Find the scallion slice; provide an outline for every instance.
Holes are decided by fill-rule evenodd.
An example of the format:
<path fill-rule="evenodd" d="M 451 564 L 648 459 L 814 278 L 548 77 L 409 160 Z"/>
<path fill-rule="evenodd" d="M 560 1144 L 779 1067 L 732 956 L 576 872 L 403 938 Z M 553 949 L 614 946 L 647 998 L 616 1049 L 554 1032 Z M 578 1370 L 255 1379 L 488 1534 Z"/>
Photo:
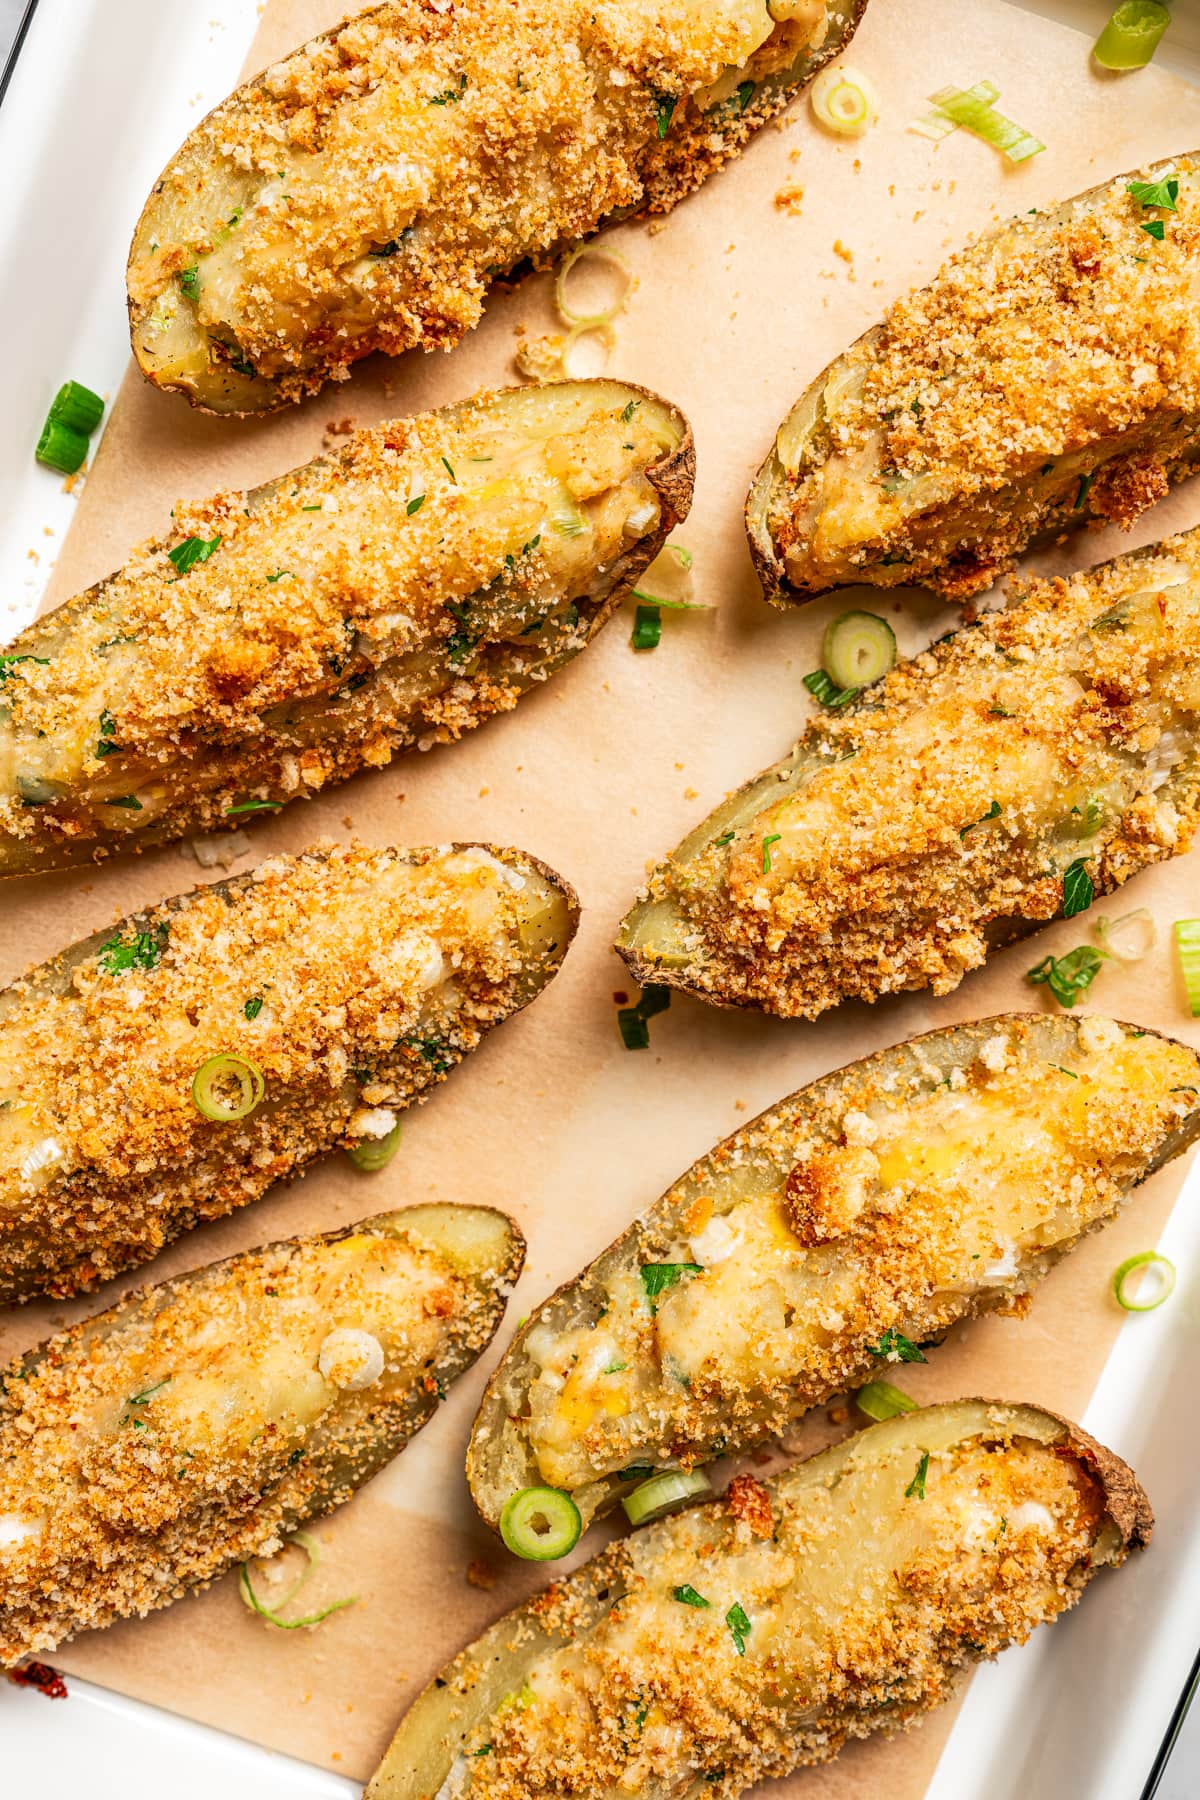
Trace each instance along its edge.
<path fill-rule="evenodd" d="M 1112 71 L 1128 71 L 1143 68 L 1149 63 L 1170 23 L 1170 11 L 1158 0 L 1120 0 L 1093 48 L 1094 59 L 1103 67 Z"/>
<path fill-rule="evenodd" d="M 993 103 L 996 96 L 994 91 L 990 100 L 980 97 L 992 86 L 980 84 L 976 89 L 963 91 L 952 86 L 941 89 L 930 97 L 939 117 L 944 117 L 953 127 L 962 127 L 1003 153 L 1014 163 L 1022 162 L 1044 150 L 1046 145 L 1035 136 L 997 111 Z"/>
<path fill-rule="evenodd" d="M 859 1390 L 855 1396 L 857 1407 L 873 1420 L 879 1422 L 910 1412 L 918 1410 L 918 1403 L 892 1384 L 882 1380 L 874 1380 Z"/>
<path fill-rule="evenodd" d="M 1146 1312 L 1154 1310 L 1166 1300 L 1174 1289 L 1177 1271 L 1171 1261 L 1157 1252 L 1147 1251 L 1130 1257 L 1120 1264 L 1113 1276 L 1113 1291 L 1118 1304 L 1127 1312 Z M 1147 1289 L 1148 1297 L 1144 1299 L 1138 1298 Z"/>
<path fill-rule="evenodd" d="M 61 473 L 69 475 L 76 473 L 86 460 L 89 446 L 87 437 L 50 416 L 44 425 L 35 450 L 35 457 L 38 462 Z"/>
<path fill-rule="evenodd" d="M 1179 955 L 1189 1008 L 1192 1016 L 1200 1016 L 1200 919 L 1183 919 L 1175 921 L 1173 928 Z"/>
<path fill-rule="evenodd" d="M 249 1060 L 231 1053 L 222 1053 L 207 1059 L 196 1071 L 191 1086 L 192 1098 L 197 1108 L 206 1119 L 215 1122 L 234 1122 L 251 1115 L 265 1095 L 265 1080 L 260 1070 Z"/>
<path fill-rule="evenodd" d="M 651 650 L 657 647 L 661 641 L 662 625 L 660 608 L 655 604 L 639 604 L 636 609 L 635 620 L 630 639 L 631 645 L 635 650 Z"/>
<path fill-rule="evenodd" d="M 554 293 L 556 306 L 564 322 L 577 329 L 592 329 L 607 325 L 623 311 L 634 283 L 634 278 L 628 263 L 618 252 L 600 245 L 585 244 L 579 246 L 565 258 L 555 278 Z M 566 292 L 568 278 L 581 260 L 592 258 L 616 268 L 622 277 L 622 285 L 616 299 L 604 307 L 592 312 L 582 312 L 569 305 Z"/>
<path fill-rule="evenodd" d="M 528 1560 L 545 1561 L 560 1558 L 572 1549 L 581 1535 L 582 1523 L 578 1508 L 569 1494 L 551 1487 L 533 1486 L 518 1491 L 509 1497 L 500 1514 L 499 1527 L 503 1542 L 513 1554 Z"/>
<path fill-rule="evenodd" d="M 1101 917 L 1096 920 L 1093 929 L 1102 950 L 1113 959 L 1123 963 L 1136 963 L 1156 947 L 1158 935 L 1156 922 L 1147 908 L 1142 907 L 1114 920 Z"/>
<path fill-rule="evenodd" d="M 61 386 L 50 408 L 49 419 L 87 437 L 93 433 L 102 418 L 105 404 L 101 397 L 82 384 L 71 380 Z"/>
<path fill-rule="evenodd" d="M 255 1592 L 251 1579 L 249 1562 L 242 1565 L 239 1571 L 239 1592 L 245 1606 L 278 1628 L 287 1630 L 315 1626 L 331 1614 L 357 1603 L 358 1596 L 349 1596 L 336 1601 L 314 1613 L 295 1619 L 284 1619 L 280 1614 L 306 1583 L 319 1561 L 320 1555 L 316 1541 L 304 1532 L 297 1532 L 286 1542 L 285 1549 L 294 1545 L 302 1550 L 306 1559 L 305 1566 L 297 1578 L 273 1606 L 266 1606 Z"/>
<path fill-rule="evenodd" d="M 643 1482 L 622 1500 L 622 1506 L 632 1526 L 639 1526 L 649 1523 L 694 1502 L 707 1497 L 712 1493 L 711 1483 L 703 1470 L 666 1469 Z"/>
<path fill-rule="evenodd" d="M 894 666 L 896 659 L 896 639 L 891 627 L 880 617 L 867 611 L 851 611 L 843 614 L 827 627 L 822 644 L 822 665 L 834 684 L 841 690 L 857 689 L 881 679 Z"/>
<path fill-rule="evenodd" d="M 371 1173 L 379 1171 L 390 1162 L 398 1150 L 403 1123 L 397 1123 L 384 1137 L 377 1139 L 365 1139 L 346 1151 L 348 1159 L 359 1171 Z"/>
<path fill-rule="evenodd" d="M 840 135 L 861 136 L 877 121 L 879 114 L 878 96 L 871 82 L 862 74 L 844 65 L 823 71 L 811 85 L 810 102 L 814 115 L 820 124 Z"/>

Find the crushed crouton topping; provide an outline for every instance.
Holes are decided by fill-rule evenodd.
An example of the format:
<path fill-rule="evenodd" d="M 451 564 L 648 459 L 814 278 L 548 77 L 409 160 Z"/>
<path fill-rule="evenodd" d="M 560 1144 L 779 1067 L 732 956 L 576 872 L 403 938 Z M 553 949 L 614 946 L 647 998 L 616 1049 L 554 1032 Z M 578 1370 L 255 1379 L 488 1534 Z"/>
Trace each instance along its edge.
<path fill-rule="evenodd" d="M 270 1554 L 297 1524 L 344 1501 L 429 1416 L 437 1386 L 466 1367 L 490 1336 L 502 1305 L 483 1278 L 467 1278 L 405 1224 L 403 1212 L 355 1228 L 349 1235 L 279 1244 L 132 1296 L 11 1365 L 0 1389 L 0 1664 L 54 1646 L 76 1632 L 159 1607 L 253 1556 Z M 324 1354 L 331 1337 L 370 1337 L 381 1363 L 376 1381 L 364 1392 L 327 1374 Z"/>
<path fill-rule="evenodd" d="M 198 127 L 164 174 L 137 229 L 128 272 L 136 353 L 151 379 L 190 388 L 204 403 L 256 407 L 299 397 L 370 351 L 450 347 L 478 320 L 490 282 L 528 260 L 540 263 L 614 214 L 666 210 L 737 150 L 813 70 L 813 52 L 846 34 L 857 11 L 847 0 L 764 5 L 762 0 L 603 0 L 456 0 L 454 7 L 390 0 L 314 40 L 240 90 Z"/>
<path fill-rule="evenodd" d="M 882 586 L 918 582 L 958 599 L 990 586 L 1036 533 L 1096 518 L 1127 526 L 1193 468 L 1200 423 L 1200 349 L 1194 295 L 1200 261 L 1200 162 L 1186 157 L 1142 172 L 1146 184 L 1177 180 L 1176 210 L 1141 203 L 1123 175 L 1049 213 L 1015 217 L 951 260 L 930 285 L 898 301 L 881 324 L 822 375 L 780 430 L 776 475 L 765 497 L 765 530 L 788 582 L 802 592 L 865 579 Z"/>
<path fill-rule="evenodd" d="M 600 380 L 489 396 L 358 434 L 342 449 L 251 493 L 233 491 L 175 508 L 173 537 L 143 545 L 119 573 L 23 631 L 0 668 L 0 871 L 238 824 L 367 767 L 383 767 L 398 749 L 452 741 L 545 680 L 580 651 L 609 615 L 625 580 L 648 562 L 674 518 L 649 477 L 671 461 L 687 430 L 678 414 L 642 391 Z"/>
<path fill-rule="evenodd" d="M 690 1465 L 746 1450 L 786 1431 L 804 1411 L 885 1371 L 898 1335 L 916 1345 L 940 1338 L 955 1322 L 987 1311 L 1022 1311 L 1032 1288 L 1081 1237 L 1109 1220 L 1136 1184 L 1200 1133 L 1200 1057 L 1189 1047 L 1107 1021 L 1015 1016 L 929 1035 L 828 1076 L 767 1112 L 703 1159 L 571 1287 L 545 1305 L 495 1378 L 476 1430 L 472 1468 L 486 1470 L 486 1495 L 536 1479 L 572 1491 L 586 1519 L 621 1490 L 619 1471 L 640 1463 Z M 688 1273 L 648 1300 L 640 1269 L 655 1264 L 687 1265 Z M 848 1142 L 847 1121 L 862 1140 L 869 1120 L 871 1148 Z M 1008 1046 L 1000 1068 L 992 1052 L 997 1042 Z"/>
<path fill-rule="evenodd" d="M 847 713 L 815 721 L 790 756 L 720 808 L 650 879 L 647 894 L 622 926 L 621 947 L 646 979 L 673 981 L 700 993 L 790 1016 L 814 1017 L 842 1000 L 923 988 L 946 994 L 996 946 L 1063 912 L 1065 872 L 1075 863 L 1085 869 L 1097 895 L 1110 892 L 1141 869 L 1189 849 L 1200 812 L 1200 532 L 1193 532 L 1068 580 L 1030 582 L 1011 605 L 899 666 Z M 764 872 L 763 840 L 771 843 L 770 868 Z"/>
<path fill-rule="evenodd" d="M 66 1295 L 140 1262 L 200 1220 L 223 1216 L 352 1136 L 360 1105 L 396 1110 L 420 1099 L 498 1021 L 535 994 L 557 967 L 571 932 L 567 900 L 536 864 L 510 851 L 506 861 L 477 849 L 400 852 L 359 846 L 273 859 L 230 883 L 204 888 L 117 925 L 110 937 L 36 969 L 0 996 L 0 1289 L 9 1300 L 37 1291 Z M 192 1099 L 192 1079 L 205 1060 L 224 1053 L 251 1063 L 266 1084 L 263 1104 L 235 1123 L 210 1123 Z"/>

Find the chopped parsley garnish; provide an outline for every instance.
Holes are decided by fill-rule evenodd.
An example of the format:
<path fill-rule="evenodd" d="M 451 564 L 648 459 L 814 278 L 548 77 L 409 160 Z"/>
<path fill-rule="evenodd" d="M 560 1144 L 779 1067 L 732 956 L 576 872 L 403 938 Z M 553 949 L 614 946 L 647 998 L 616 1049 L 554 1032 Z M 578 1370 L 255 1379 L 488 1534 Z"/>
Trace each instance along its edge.
<path fill-rule="evenodd" d="M 51 659 L 27 653 L 19 654 L 0 654 L 0 683 L 5 682 L 13 672 L 17 664 L 31 662 L 47 666 Z"/>
<path fill-rule="evenodd" d="M 198 264 L 193 264 L 179 272 L 178 280 L 181 290 L 186 297 L 194 301 L 199 298 L 199 269 Z"/>
<path fill-rule="evenodd" d="M 422 493 L 409 500 L 406 509 L 407 514 L 411 516 L 418 512 L 423 504 L 426 496 Z"/>
<path fill-rule="evenodd" d="M 126 796 L 112 797 L 101 802 L 106 805 L 131 810 L 143 810 L 142 804 L 135 796 L 127 795 Z"/>
<path fill-rule="evenodd" d="M 137 1407 L 145 1405 L 153 1395 L 159 1391 L 169 1383 L 172 1377 L 168 1376 L 134 1396 L 129 1398 L 125 1403 L 128 1407 Z"/>
<path fill-rule="evenodd" d="M 280 801 L 257 799 L 250 799 L 225 809 L 225 817 L 265 810 L 278 810 L 285 804 Z"/>
<path fill-rule="evenodd" d="M 762 865 L 764 874 L 772 871 L 771 847 L 781 840 L 781 833 L 774 833 L 763 836 L 762 845 Z"/>
<path fill-rule="evenodd" d="M 699 1609 L 707 1609 L 711 1607 L 711 1602 L 700 1594 L 694 1587 L 686 1583 L 673 1588 L 672 1598 L 680 1604 Z"/>
<path fill-rule="evenodd" d="M 964 838 L 967 834 L 986 822 L 1001 815 L 1002 809 L 1001 804 L 994 798 L 987 812 L 978 819 L 963 827 L 959 832 L 960 838 Z"/>
<path fill-rule="evenodd" d="M 702 1265 L 695 1263 L 647 1263 L 640 1266 L 640 1274 L 647 1299 L 652 1313 L 656 1311 L 654 1302 L 658 1295 L 687 1276 L 692 1276 L 703 1272 Z"/>
<path fill-rule="evenodd" d="M 728 829 L 713 840 L 713 847 L 722 847 L 732 842 L 736 834 L 733 829 Z"/>
<path fill-rule="evenodd" d="M 426 1039 L 408 1038 L 404 1040 L 406 1047 L 413 1049 L 431 1066 L 435 1073 L 444 1073 L 453 1066 L 453 1057 L 448 1052 L 448 1046 L 435 1036 Z M 354 1070 L 356 1078 L 363 1082 L 372 1079 L 371 1071 Z"/>
<path fill-rule="evenodd" d="M 660 984 L 648 984 L 643 990 L 636 1004 L 630 1007 L 623 1007 L 618 1010 L 617 1020 L 622 1039 L 627 1050 L 649 1048 L 648 1020 L 652 1017 L 670 1007 L 670 989 Z"/>
<path fill-rule="evenodd" d="M 904 1335 L 894 1328 L 888 1328 L 882 1335 L 878 1343 L 866 1346 L 870 1353 L 876 1356 L 902 1362 L 923 1363 L 927 1360 L 919 1347 Z"/>
<path fill-rule="evenodd" d="M 1063 879 L 1063 917 L 1069 918 L 1087 909 L 1092 903 L 1094 896 L 1094 884 L 1083 859 L 1077 859 L 1068 866 Z"/>
<path fill-rule="evenodd" d="M 662 633 L 662 620 L 659 606 L 638 603 L 636 610 L 635 620 L 630 639 L 631 645 L 635 650 L 652 650 L 660 644 Z"/>
<path fill-rule="evenodd" d="M 274 584 L 284 577 L 292 575 L 292 571 L 285 569 L 281 569 L 266 577 L 268 584 Z"/>
<path fill-rule="evenodd" d="M 247 1020 L 252 1021 L 257 1018 L 262 1009 L 264 1002 L 264 996 L 258 995 L 248 999 L 244 1006 L 244 1015 Z"/>
<path fill-rule="evenodd" d="M 856 697 L 860 690 L 856 688 L 841 689 L 834 683 L 825 670 L 820 668 L 803 677 L 803 684 L 822 706 L 832 709 L 837 709 L 846 705 Z"/>
<path fill-rule="evenodd" d="M 168 552 L 169 558 L 181 576 L 186 573 L 194 566 L 207 560 L 216 550 L 222 541 L 219 533 L 210 540 L 204 540 L 195 536 L 190 536 Z"/>
<path fill-rule="evenodd" d="M 642 401 L 636 400 L 631 400 L 625 405 L 620 415 L 622 422 L 629 423 L 640 406 Z"/>
<path fill-rule="evenodd" d="M 169 936 L 169 925 L 161 922 L 154 932 L 138 932 L 129 944 L 115 936 L 102 945 L 98 953 L 98 961 L 101 971 L 106 974 L 113 974 L 134 968 L 154 969 L 166 948 Z"/>
<path fill-rule="evenodd" d="M 744 113 L 756 89 L 756 82 L 747 80 L 739 84 L 736 91 L 736 101 L 739 114 Z"/>
<path fill-rule="evenodd" d="M 1157 207 L 1172 212 L 1177 210 L 1176 204 L 1179 191 L 1179 180 L 1174 177 L 1165 177 L 1156 182 L 1133 181 L 1127 185 L 1127 191 L 1139 205 L 1145 208 Z"/>
<path fill-rule="evenodd" d="M 740 1603 L 735 1602 L 725 1614 L 725 1621 L 730 1631 L 736 1652 L 739 1656 L 744 1657 L 746 1642 L 751 1630 L 751 1623 Z"/>
<path fill-rule="evenodd" d="M 1047 985 L 1059 1004 L 1067 1008 L 1073 1007 L 1080 994 L 1088 988 L 1099 972 L 1105 957 L 1103 952 L 1083 944 L 1058 958 L 1048 954 L 1039 964 L 1027 971 L 1026 979 L 1033 985 Z"/>
<path fill-rule="evenodd" d="M 1001 706 L 993 704 L 989 709 L 990 716 L 997 716 L 1005 718 L 1013 718 L 1015 715 Z"/>
<path fill-rule="evenodd" d="M 611 1375 L 626 1371 L 629 1365 L 626 1362 L 618 1360 L 610 1363 L 604 1367 L 602 1373 L 606 1375 Z"/>
<path fill-rule="evenodd" d="M 667 136 L 678 101 L 678 96 L 666 95 L 658 95 L 656 99 L 657 136 L 661 140 Z"/>
<path fill-rule="evenodd" d="M 915 1474 L 912 1480 L 905 1490 L 905 1497 L 923 1500 L 926 1496 L 926 1481 L 930 1459 L 929 1452 L 923 1452 Z"/>
<path fill-rule="evenodd" d="M 625 1480 L 633 1479 L 638 1480 L 646 1479 L 655 1473 L 655 1466 L 651 1464 L 635 1464 L 627 1467 L 618 1472 L 618 1479 Z"/>
<path fill-rule="evenodd" d="M 103 758 L 121 751 L 121 746 L 115 742 L 116 724 L 114 717 L 108 709 L 103 709 L 99 717 L 99 738 L 94 748 L 94 753 L 97 758 Z"/>
<path fill-rule="evenodd" d="M 1158 219 L 1150 221 L 1143 221 L 1140 226 L 1141 230 L 1158 241 L 1163 241 L 1165 234 L 1165 225 L 1163 221 Z"/>
<path fill-rule="evenodd" d="M 1076 1080 L 1080 1079 L 1078 1073 L 1065 1067 L 1064 1065 L 1059 1065 L 1051 1062 L 1050 1066 L 1054 1068 L 1059 1072 Z"/>
<path fill-rule="evenodd" d="M 457 483 L 455 472 L 447 457 L 443 455 L 441 458 L 443 465 L 447 471 L 452 482 Z"/>
<path fill-rule="evenodd" d="M 467 76 L 464 71 L 459 77 L 457 86 L 449 88 L 434 96 L 430 97 L 428 101 L 428 105 L 441 106 L 452 104 L 456 104 L 460 101 L 467 86 Z"/>
<path fill-rule="evenodd" d="M 1128 624 L 1128 602 L 1121 602 L 1093 620 L 1089 628 L 1093 631 L 1113 631 L 1126 629 Z"/>

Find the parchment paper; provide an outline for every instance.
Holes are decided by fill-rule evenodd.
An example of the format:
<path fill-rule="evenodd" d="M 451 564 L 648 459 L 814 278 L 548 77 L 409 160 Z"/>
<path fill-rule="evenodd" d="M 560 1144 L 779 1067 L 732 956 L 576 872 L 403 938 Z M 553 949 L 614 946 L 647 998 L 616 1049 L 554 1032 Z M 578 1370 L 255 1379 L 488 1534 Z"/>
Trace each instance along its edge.
<path fill-rule="evenodd" d="M 667 618 L 659 650 L 634 654 L 627 613 L 547 688 L 456 746 L 401 761 L 253 828 L 256 858 L 328 835 L 417 844 L 476 837 L 527 847 L 571 877 L 585 901 L 582 928 L 562 974 L 530 1010 L 501 1029 L 406 1125 L 402 1152 L 384 1172 L 364 1179 L 339 1158 L 230 1221 L 192 1233 L 145 1272 L 154 1280 L 249 1245 L 415 1201 L 470 1200 L 509 1208 L 530 1238 L 528 1269 L 508 1314 L 510 1325 L 603 1246 L 700 1154 L 774 1100 L 841 1063 L 934 1025 L 1042 1003 L 1022 977 L 1031 962 L 1087 937 L 1078 919 L 998 956 L 950 997 L 845 1007 L 812 1025 L 716 1011 L 679 997 L 653 1025 L 649 1052 L 626 1053 L 617 1034 L 613 994 L 631 986 L 609 944 L 643 872 L 736 784 L 783 753 L 810 706 L 802 686 L 828 616 L 855 602 L 847 595 L 782 616 L 760 600 L 740 526 L 746 486 L 792 399 L 897 293 L 930 276 L 946 252 L 997 217 L 1072 194 L 1111 173 L 1200 144 L 1200 93 L 1161 71 L 1107 79 L 1092 69 L 1083 37 L 994 0 L 873 0 L 851 56 L 880 89 L 883 122 L 862 142 L 821 136 L 803 103 L 655 232 L 636 224 L 611 235 L 639 275 L 610 371 L 660 389 L 690 412 L 700 455 L 695 511 L 677 537 L 694 551 L 699 597 L 717 603 L 715 615 Z M 313 1633 L 275 1633 L 244 1610 L 231 1579 L 152 1618 L 81 1639 L 54 1659 L 69 1671 L 360 1778 L 368 1775 L 406 1701 L 465 1640 L 545 1577 L 513 1562 L 473 1518 L 461 1468 L 468 1426 L 495 1349 L 397 1462 L 316 1533 L 325 1547 L 321 1593 L 364 1597 Z M 366 424 L 510 381 L 515 328 L 553 329 L 545 279 L 495 300 L 482 327 L 451 355 L 371 363 L 297 412 L 246 425 L 201 417 L 130 375 L 120 396 L 46 599 L 51 606 L 117 566 L 137 539 L 163 528 L 175 498 L 262 480 L 316 454 L 331 419 Z M 904 1382 L 921 1399 L 980 1393 L 1082 1412 L 1120 1323 L 1106 1280 L 1121 1257 L 1155 1242 L 1184 1172 L 1178 1163 L 1143 1190 L 1120 1221 L 1082 1247 L 1042 1287 L 1026 1320 L 971 1324 Z M 107 868 L 6 885 L 0 905 L 0 980 L 130 909 L 193 884 L 197 865 L 174 847 Z M 1198 911 L 1195 855 L 1131 882 L 1114 910 L 1151 906 L 1163 932 L 1159 952 L 1129 972 L 1107 964 L 1088 998 L 1102 1009 L 1200 1041 L 1183 1003 L 1168 924 Z M 951 1721 L 948 1709 L 902 1740 L 852 1748 L 831 1767 L 776 1786 L 799 1800 L 871 1795 L 920 1800 Z M 997 82 L 1003 109 L 1047 139 L 1048 151 L 1017 171 L 965 133 L 933 146 L 905 129 L 938 86 Z M 1134 535 L 1087 535 L 1041 562 L 1065 570 L 1200 521 L 1200 483 L 1142 519 Z M 336 0 L 270 0 L 246 68 L 253 70 L 341 15 Z M 0 1347 L 11 1352 L 119 1295 L 118 1282 L 88 1304 L 28 1308 L 4 1319 Z M 953 622 L 927 595 L 864 598 L 893 615 L 903 654 Z M 472 1557 L 501 1572 L 491 1592 L 467 1584 Z M 775 205 L 778 192 L 800 185 L 799 212 Z M 814 1445 L 831 1429 L 822 1413 L 809 1429 Z"/>

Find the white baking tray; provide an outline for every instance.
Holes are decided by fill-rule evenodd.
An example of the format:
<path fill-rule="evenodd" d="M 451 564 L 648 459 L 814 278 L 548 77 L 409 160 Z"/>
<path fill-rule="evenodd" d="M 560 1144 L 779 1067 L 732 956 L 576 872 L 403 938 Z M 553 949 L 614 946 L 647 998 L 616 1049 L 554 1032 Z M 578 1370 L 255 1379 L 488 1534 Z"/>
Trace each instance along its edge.
<path fill-rule="evenodd" d="M 0 106 L 0 340 L 8 344 L 0 471 L 0 644 L 31 618 L 75 504 L 60 479 L 35 466 L 31 452 L 53 392 L 66 373 L 77 372 L 112 398 L 128 364 L 122 271 L 133 219 L 151 183 L 188 127 L 234 84 L 257 22 L 258 0 L 37 0 Z M 1137 1559 L 1118 1582 L 1099 1581 L 1081 1611 L 976 1675 L 927 1796 L 935 1800 L 1149 1800 L 1187 1694 L 1200 1636 L 1200 1441 L 1195 1431 L 1194 1379 L 1200 1328 L 1200 1167 L 1182 1192 L 1161 1247 L 1180 1271 L 1171 1305 L 1125 1324 L 1083 1423 L 1134 1464 L 1154 1499 L 1158 1519 L 1153 1554 Z M 131 1800 L 209 1800 L 217 1791 L 231 1800 L 344 1800 L 360 1791 L 349 1782 L 73 1679 L 67 1704 L 0 1684 L 0 1791 L 6 1800 L 66 1800 L 85 1792 Z M 1177 0 L 1163 60 L 1200 82 L 1200 0 Z M 1200 1792 L 1200 1731 L 1185 1732 L 1158 1791 L 1161 1800 L 1193 1800 Z M 1108 0 L 1024 0 L 1028 8 L 1095 34 L 1108 11 Z M 19 0 L 0 0 L 0 23 L 14 23 Z"/>

